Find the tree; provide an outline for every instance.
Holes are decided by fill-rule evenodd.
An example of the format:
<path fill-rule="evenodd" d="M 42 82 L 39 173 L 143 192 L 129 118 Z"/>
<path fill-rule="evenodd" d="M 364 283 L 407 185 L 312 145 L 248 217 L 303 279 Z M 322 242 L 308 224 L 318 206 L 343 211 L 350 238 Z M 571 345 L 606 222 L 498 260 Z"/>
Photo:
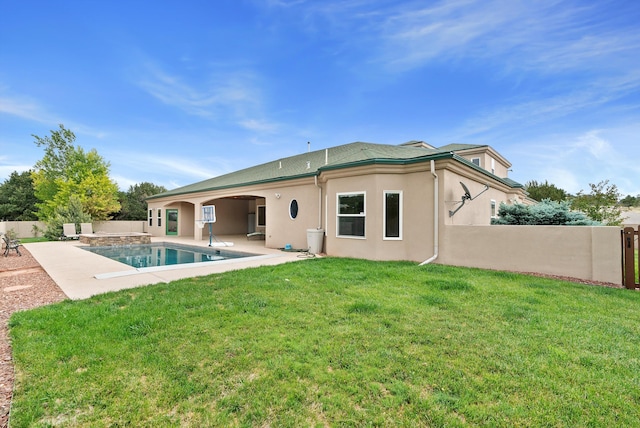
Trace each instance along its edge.
<path fill-rule="evenodd" d="M 27 171 L 20 173 L 14 171 L 6 181 L 0 185 L 0 219 L 18 221 L 28 221 L 37 219 L 35 214 L 37 199 L 34 193 L 33 181 L 31 177 L 31 171 Z"/>
<path fill-rule="evenodd" d="M 571 203 L 571 208 L 582 212 L 591 219 L 607 225 L 618 226 L 622 224 L 623 220 L 621 210 L 618 205 L 618 201 L 621 196 L 615 184 L 609 184 L 609 179 L 595 184 L 589 184 L 591 191 L 589 194 L 585 194 L 582 190 L 574 197 Z"/>
<path fill-rule="evenodd" d="M 127 192 L 120 192 L 119 199 L 122 208 L 119 213 L 115 214 L 114 218 L 118 220 L 147 220 L 147 206 L 146 199 L 153 195 L 168 191 L 165 187 L 156 185 L 148 182 L 144 182 L 130 186 Z"/>
<path fill-rule="evenodd" d="M 619 204 L 625 207 L 632 207 L 639 206 L 640 204 L 640 194 L 635 197 L 631 196 L 632 195 L 627 195 L 627 196 L 621 199 Z"/>
<path fill-rule="evenodd" d="M 106 220 L 110 214 L 119 210 L 120 206 L 117 199 L 118 189 L 116 184 L 109 178 L 109 164 L 99 155 L 95 149 L 86 152 L 80 147 L 74 146 L 75 136 L 73 132 L 64 128 L 61 123 L 59 130 L 51 130 L 51 135 L 43 138 L 33 135 L 36 144 L 45 148 L 45 156 L 35 164 L 32 175 L 35 195 L 41 202 L 36 204 L 38 209 L 37 215 L 39 219 L 46 221 L 52 218 L 57 207 L 67 207 L 73 195 L 77 197 L 81 204 L 85 213 L 89 214 L 93 220 Z"/>
<path fill-rule="evenodd" d="M 53 240 L 58 239 L 62 236 L 63 228 L 63 224 L 68 223 L 72 223 L 76 226 L 76 230 L 78 224 L 91 222 L 91 216 L 84 211 L 80 198 L 75 195 L 70 195 L 67 205 L 57 205 L 54 209 L 53 215 L 47 219 L 47 228 L 45 232 L 45 237 Z"/>
<path fill-rule="evenodd" d="M 531 205 L 518 204 L 508 205 L 501 203 L 498 212 L 498 217 L 492 220 L 492 224 L 503 225 L 595 225 L 600 223 L 592 221 L 583 213 L 570 210 L 570 201 L 553 201 L 549 199 L 545 199 L 537 204 Z"/>
<path fill-rule="evenodd" d="M 531 180 L 525 184 L 525 189 L 528 193 L 531 198 L 537 201 L 541 201 L 545 199 L 548 199 L 556 201 L 562 201 L 567 199 L 569 195 L 566 191 L 551 184 L 546 181 L 546 179 L 544 183 L 539 183 L 535 180 Z"/>

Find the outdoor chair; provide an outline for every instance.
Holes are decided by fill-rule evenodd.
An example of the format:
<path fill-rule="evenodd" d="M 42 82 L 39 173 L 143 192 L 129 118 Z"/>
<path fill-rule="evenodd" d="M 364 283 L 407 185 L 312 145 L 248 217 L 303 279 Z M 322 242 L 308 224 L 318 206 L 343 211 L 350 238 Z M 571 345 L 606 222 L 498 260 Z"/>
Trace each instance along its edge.
<path fill-rule="evenodd" d="M 62 239 L 66 240 L 69 239 L 76 239 L 80 238 L 76 231 L 76 227 L 74 223 L 67 223 L 63 224 L 63 234 Z"/>
<path fill-rule="evenodd" d="M 92 223 L 81 223 L 81 234 L 93 234 Z"/>
<path fill-rule="evenodd" d="M 19 250 L 19 246 L 22 245 L 19 240 L 15 239 L 10 239 L 5 235 L 4 234 L 2 238 L 6 246 L 5 247 L 4 255 L 6 258 L 11 250 L 15 250 L 18 255 L 21 256 L 21 254 Z"/>

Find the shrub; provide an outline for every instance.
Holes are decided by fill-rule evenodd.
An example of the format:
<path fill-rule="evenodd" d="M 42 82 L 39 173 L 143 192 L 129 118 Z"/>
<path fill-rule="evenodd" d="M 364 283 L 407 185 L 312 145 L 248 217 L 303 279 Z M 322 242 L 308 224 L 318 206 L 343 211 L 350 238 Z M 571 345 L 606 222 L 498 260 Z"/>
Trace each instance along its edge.
<path fill-rule="evenodd" d="M 582 212 L 570 211 L 570 201 L 554 201 L 546 199 L 535 205 L 527 205 L 521 204 L 507 205 L 501 202 L 498 212 L 498 217 L 492 220 L 492 224 L 503 225 L 600 225 L 601 223 L 591 220 Z"/>
<path fill-rule="evenodd" d="M 90 215 L 84 212 L 82 204 L 79 198 L 75 196 L 71 196 L 69 199 L 69 203 L 65 206 L 56 206 L 53 215 L 47 222 L 47 228 L 45 232 L 45 237 L 52 240 L 59 239 L 62 235 L 64 223 L 74 223 L 76 226 L 81 223 L 90 223 L 92 220 Z"/>

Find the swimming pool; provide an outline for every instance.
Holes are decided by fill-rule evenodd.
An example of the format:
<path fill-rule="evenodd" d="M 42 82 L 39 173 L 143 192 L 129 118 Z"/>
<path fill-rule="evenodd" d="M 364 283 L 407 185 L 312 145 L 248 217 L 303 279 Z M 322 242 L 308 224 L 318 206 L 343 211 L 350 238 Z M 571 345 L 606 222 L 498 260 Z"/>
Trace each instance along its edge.
<path fill-rule="evenodd" d="M 83 249 L 125 264 L 137 268 L 141 268 L 210 262 L 256 256 L 255 254 L 224 250 L 217 248 L 199 247 L 169 243 L 156 243 L 152 244 L 147 244 L 120 246 L 92 247 L 83 247 Z"/>

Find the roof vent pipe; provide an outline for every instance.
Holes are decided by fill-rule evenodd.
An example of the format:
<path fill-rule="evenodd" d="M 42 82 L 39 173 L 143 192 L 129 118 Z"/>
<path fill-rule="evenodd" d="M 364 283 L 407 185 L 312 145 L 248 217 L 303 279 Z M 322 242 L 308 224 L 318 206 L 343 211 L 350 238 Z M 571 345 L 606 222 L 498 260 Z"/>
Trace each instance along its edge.
<path fill-rule="evenodd" d="M 433 190 L 434 196 L 433 202 L 434 210 L 433 218 L 434 216 L 433 231 L 434 240 L 433 244 L 434 248 L 432 257 L 420 263 L 420 266 L 430 263 L 437 259 L 439 250 L 438 246 L 439 236 L 439 217 L 438 215 L 439 211 L 438 202 L 439 198 L 438 191 L 438 176 L 435 172 L 435 165 L 434 160 L 430 160 L 430 165 L 431 173 L 434 179 L 434 186 Z"/>
<path fill-rule="evenodd" d="M 328 163 L 328 149 L 329 148 L 325 149 L 325 165 L 329 164 Z"/>

